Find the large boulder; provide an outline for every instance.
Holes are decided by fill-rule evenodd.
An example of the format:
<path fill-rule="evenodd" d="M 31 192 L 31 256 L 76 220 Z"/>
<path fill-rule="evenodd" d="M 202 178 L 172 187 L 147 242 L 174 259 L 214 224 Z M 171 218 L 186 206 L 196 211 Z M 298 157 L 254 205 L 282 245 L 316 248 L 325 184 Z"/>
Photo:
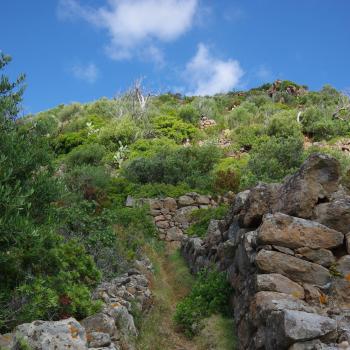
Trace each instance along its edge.
<path fill-rule="evenodd" d="M 241 202 L 243 207 L 240 213 L 239 220 L 240 218 L 240 225 L 243 227 L 256 227 L 260 225 L 263 215 L 272 211 L 272 206 L 275 202 L 279 192 L 280 185 L 274 184 L 267 184 L 261 183 L 255 187 L 248 192 L 245 192 L 235 200 L 238 201 L 233 205 L 233 210 L 237 210 L 240 206 Z"/>
<path fill-rule="evenodd" d="M 274 211 L 282 212 L 287 214 L 304 218 L 311 218 L 313 215 L 313 210 L 317 203 L 329 199 L 333 193 L 337 190 L 340 176 L 340 164 L 336 159 L 327 155 L 317 153 L 312 155 L 304 162 L 299 171 L 287 179 L 280 188 L 279 195 L 274 205 Z"/>
<path fill-rule="evenodd" d="M 13 349 L 18 349 L 19 342 L 23 339 L 32 349 L 49 350 L 84 350 L 88 348 L 87 345 L 86 333 L 83 327 L 73 318 L 57 321 L 37 321 L 20 325 L 16 327 L 14 332 L 15 334 Z"/>
<path fill-rule="evenodd" d="M 258 240 L 261 245 L 276 245 L 291 248 L 295 248 L 308 247 L 313 249 L 328 248 L 333 248 L 342 244 L 345 236 L 339 232 L 329 228 L 316 222 L 294 217 L 280 213 L 276 213 L 274 214 L 267 214 L 264 216 L 262 225 L 258 228 Z"/>
<path fill-rule="evenodd" d="M 116 332 L 116 327 L 115 322 L 113 318 L 104 313 L 100 312 L 100 313 L 95 314 L 86 318 L 81 321 L 80 320 L 81 325 L 85 328 L 87 333 L 96 332 L 106 333 L 110 335 L 110 336 L 114 336 Z"/>
<path fill-rule="evenodd" d="M 319 222 L 329 227 L 337 230 L 345 234 L 349 233 L 350 227 L 350 196 L 345 194 L 343 191 L 339 191 L 335 193 L 330 202 L 322 203 L 316 206 L 314 213 L 314 220 Z"/>
<path fill-rule="evenodd" d="M 296 310 L 283 310 L 282 312 L 272 313 L 269 316 L 267 320 L 267 328 L 268 330 L 266 339 L 267 349 L 281 349 L 296 342 L 311 340 L 328 334 L 335 331 L 337 326 L 336 321 L 328 317 L 322 316 L 318 314 L 305 312 Z"/>
<path fill-rule="evenodd" d="M 331 276 L 329 270 L 317 264 L 310 262 L 288 255 L 278 252 L 265 250 L 263 249 L 256 255 L 256 264 L 261 271 L 267 273 L 278 273 L 287 277 L 296 282 L 304 282 L 320 286 L 324 286 L 328 284 Z"/>

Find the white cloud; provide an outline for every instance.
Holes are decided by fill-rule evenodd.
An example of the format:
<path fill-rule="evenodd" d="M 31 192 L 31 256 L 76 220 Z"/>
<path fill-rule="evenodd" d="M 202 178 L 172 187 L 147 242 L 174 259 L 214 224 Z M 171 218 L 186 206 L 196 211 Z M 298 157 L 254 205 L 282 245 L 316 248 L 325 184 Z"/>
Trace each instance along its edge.
<path fill-rule="evenodd" d="M 264 65 L 260 65 L 257 70 L 256 73 L 257 78 L 260 80 L 265 82 L 273 80 L 273 75 L 270 69 Z"/>
<path fill-rule="evenodd" d="M 223 60 L 216 58 L 211 55 L 207 46 L 202 43 L 198 45 L 198 50 L 195 56 L 187 63 L 185 72 L 187 81 L 189 82 L 190 87 L 193 91 L 188 94 L 193 95 L 213 95 L 217 93 L 223 93 L 231 90 L 239 84 L 241 78 L 244 74 L 239 62 L 231 59 Z"/>
<path fill-rule="evenodd" d="M 86 82 L 92 84 L 98 79 L 99 73 L 98 69 L 94 63 L 90 63 L 86 65 L 77 64 L 73 66 L 70 70 L 74 77 L 78 79 Z"/>
<path fill-rule="evenodd" d="M 194 21 L 198 0 L 108 0 L 108 5 L 103 7 L 95 8 L 80 5 L 77 0 L 60 0 L 58 10 L 58 16 L 62 19 L 82 18 L 92 24 L 107 30 L 110 38 L 109 43 L 106 48 L 108 55 L 114 59 L 124 59 L 132 57 L 137 52 L 142 52 L 146 49 L 155 51 L 157 60 L 160 56 L 160 50 L 155 46 L 155 42 L 168 42 L 176 39 L 189 30 Z"/>

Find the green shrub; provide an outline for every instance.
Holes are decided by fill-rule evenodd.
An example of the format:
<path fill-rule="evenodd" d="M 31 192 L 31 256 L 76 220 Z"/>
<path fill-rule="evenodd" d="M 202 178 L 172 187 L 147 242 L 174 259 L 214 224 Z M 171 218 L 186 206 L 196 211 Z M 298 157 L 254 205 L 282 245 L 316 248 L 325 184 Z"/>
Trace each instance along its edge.
<path fill-rule="evenodd" d="M 82 111 L 82 108 L 81 104 L 77 103 L 75 103 L 73 104 L 64 106 L 64 107 L 60 109 L 60 110 L 57 114 L 57 118 L 62 122 L 68 121 L 74 117 Z"/>
<path fill-rule="evenodd" d="M 303 141 L 299 138 L 280 138 L 272 137 L 262 143 L 251 152 L 251 157 L 248 163 L 248 174 L 250 172 L 256 177 L 251 179 L 267 182 L 277 182 L 282 180 L 287 175 L 295 172 L 302 162 L 303 150 Z"/>
<path fill-rule="evenodd" d="M 341 120 L 332 118 L 332 109 L 323 109 L 314 107 L 310 107 L 303 112 L 301 119 L 302 124 L 303 128 L 303 132 L 314 138 L 316 140 L 328 140 L 334 137 L 346 135 L 350 132 L 350 128 L 349 123 Z"/>
<path fill-rule="evenodd" d="M 119 147 L 119 141 L 124 145 L 129 145 L 136 141 L 141 134 L 141 130 L 131 118 L 125 117 L 121 119 L 118 119 L 116 122 L 110 123 L 101 129 L 98 137 L 97 141 L 106 147 L 109 151 L 117 151 Z"/>
<path fill-rule="evenodd" d="M 264 126 L 255 124 L 249 126 L 245 126 L 237 127 L 234 131 L 231 136 L 232 139 L 238 147 L 243 149 L 248 150 L 259 145 L 259 143 L 263 141 L 266 133 Z"/>
<path fill-rule="evenodd" d="M 51 142 L 54 150 L 57 154 L 65 154 L 69 153 L 72 149 L 86 142 L 87 136 L 86 132 L 80 131 L 82 132 L 73 132 L 65 134 L 61 134 Z"/>
<path fill-rule="evenodd" d="M 75 148 L 68 154 L 67 159 L 67 165 L 70 167 L 85 165 L 101 165 L 102 159 L 106 153 L 106 149 L 101 145 L 95 143 L 89 144 L 81 145 Z"/>
<path fill-rule="evenodd" d="M 151 157 L 160 151 L 165 148 L 173 150 L 178 147 L 175 141 L 171 139 L 165 137 L 160 138 L 150 139 L 138 139 L 135 143 L 131 145 L 130 159 L 141 157 Z"/>
<path fill-rule="evenodd" d="M 162 183 L 176 185 L 180 183 L 185 183 L 191 187 L 201 189 L 210 188 L 212 184 L 211 173 L 215 164 L 217 163 L 221 156 L 221 150 L 214 146 L 204 146 L 202 147 L 196 147 L 180 148 L 173 150 L 163 149 L 157 153 L 152 157 L 146 158 L 136 158 L 127 163 L 123 170 L 124 176 L 133 182 L 142 184 L 153 183 Z"/>
<path fill-rule="evenodd" d="M 161 116 L 153 119 L 153 123 L 157 137 L 166 137 L 172 139 L 177 143 L 181 143 L 188 139 L 192 139 L 195 135 L 197 131 L 195 127 L 191 124 L 185 122 L 180 119 L 173 116 Z"/>
<path fill-rule="evenodd" d="M 193 106 L 191 104 L 187 104 L 182 106 L 181 107 L 179 110 L 179 117 L 186 122 L 194 124 L 197 124 L 199 120 L 200 116 L 200 114 L 198 110 Z"/>
<path fill-rule="evenodd" d="M 299 123 L 298 123 L 296 119 L 297 115 L 297 110 L 292 110 L 290 111 L 285 111 L 279 112 L 273 115 L 273 116 L 269 122 L 267 128 L 267 134 L 270 136 L 280 137 L 287 138 L 287 137 L 300 138 L 302 137 L 301 127 Z"/>
<path fill-rule="evenodd" d="M 228 210 L 228 206 L 222 205 L 216 208 L 201 209 L 193 211 L 190 216 L 190 220 L 191 224 L 189 228 L 187 229 L 186 233 L 191 236 L 195 236 L 202 237 L 206 234 L 207 230 L 209 224 L 212 219 L 218 220 L 223 219 L 226 214 Z"/>
<path fill-rule="evenodd" d="M 190 337 L 194 336 L 200 329 L 200 324 L 203 319 L 213 314 L 218 313 L 229 314 L 229 299 L 232 289 L 227 281 L 225 273 L 220 273 L 213 271 L 202 271 L 199 275 L 192 289 L 191 293 L 176 306 L 176 311 L 174 317 L 176 324 Z"/>
<path fill-rule="evenodd" d="M 109 184 L 110 178 L 104 167 L 101 166 L 83 165 L 75 167 L 68 172 L 65 176 L 65 181 L 67 186 L 70 191 L 81 194 L 85 199 L 90 200 L 100 200 L 104 198 L 106 194 L 106 190 Z"/>

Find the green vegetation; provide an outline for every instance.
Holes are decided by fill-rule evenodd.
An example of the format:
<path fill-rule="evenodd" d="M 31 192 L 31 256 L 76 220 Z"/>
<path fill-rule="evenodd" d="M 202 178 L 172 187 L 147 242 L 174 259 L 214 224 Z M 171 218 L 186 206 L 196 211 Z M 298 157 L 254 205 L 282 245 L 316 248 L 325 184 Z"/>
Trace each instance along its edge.
<path fill-rule="evenodd" d="M 229 298 L 232 292 L 231 288 L 226 278 L 226 274 L 207 270 L 198 274 L 197 279 L 189 295 L 184 298 L 181 302 L 177 304 L 176 311 L 174 317 L 175 322 L 182 328 L 185 333 L 190 337 L 198 333 L 201 327 L 201 321 L 206 318 L 214 314 L 220 313 L 224 315 L 229 315 Z"/>
<path fill-rule="evenodd" d="M 214 208 L 202 209 L 196 210 L 191 213 L 191 222 L 192 222 L 191 226 L 187 229 L 186 234 L 193 236 L 203 237 L 206 233 L 210 220 L 214 219 L 218 220 L 223 219 L 226 214 L 228 210 L 228 206 L 222 205 L 220 207 Z"/>

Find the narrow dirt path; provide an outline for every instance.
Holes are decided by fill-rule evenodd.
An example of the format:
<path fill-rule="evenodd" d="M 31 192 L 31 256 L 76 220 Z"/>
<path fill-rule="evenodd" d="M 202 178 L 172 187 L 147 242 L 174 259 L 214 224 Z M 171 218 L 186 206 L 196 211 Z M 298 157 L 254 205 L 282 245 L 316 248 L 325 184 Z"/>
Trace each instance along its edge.
<path fill-rule="evenodd" d="M 148 254 L 153 261 L 155 266 L 155 273 L 151 280 L 151 289 L 155 296 L 154 305 L 149 314 L 142 320 L 141 333 L 138 343 L 138 350 L 200 350 L 195 344 L 182 333 L 177 330 L 173 321 L 173 317 L 177 303 L 185 296 L 189 293 L 193 283 L 193 278 L 178 251 L 167 244 L 162 252 L 151 250 Z"/>

